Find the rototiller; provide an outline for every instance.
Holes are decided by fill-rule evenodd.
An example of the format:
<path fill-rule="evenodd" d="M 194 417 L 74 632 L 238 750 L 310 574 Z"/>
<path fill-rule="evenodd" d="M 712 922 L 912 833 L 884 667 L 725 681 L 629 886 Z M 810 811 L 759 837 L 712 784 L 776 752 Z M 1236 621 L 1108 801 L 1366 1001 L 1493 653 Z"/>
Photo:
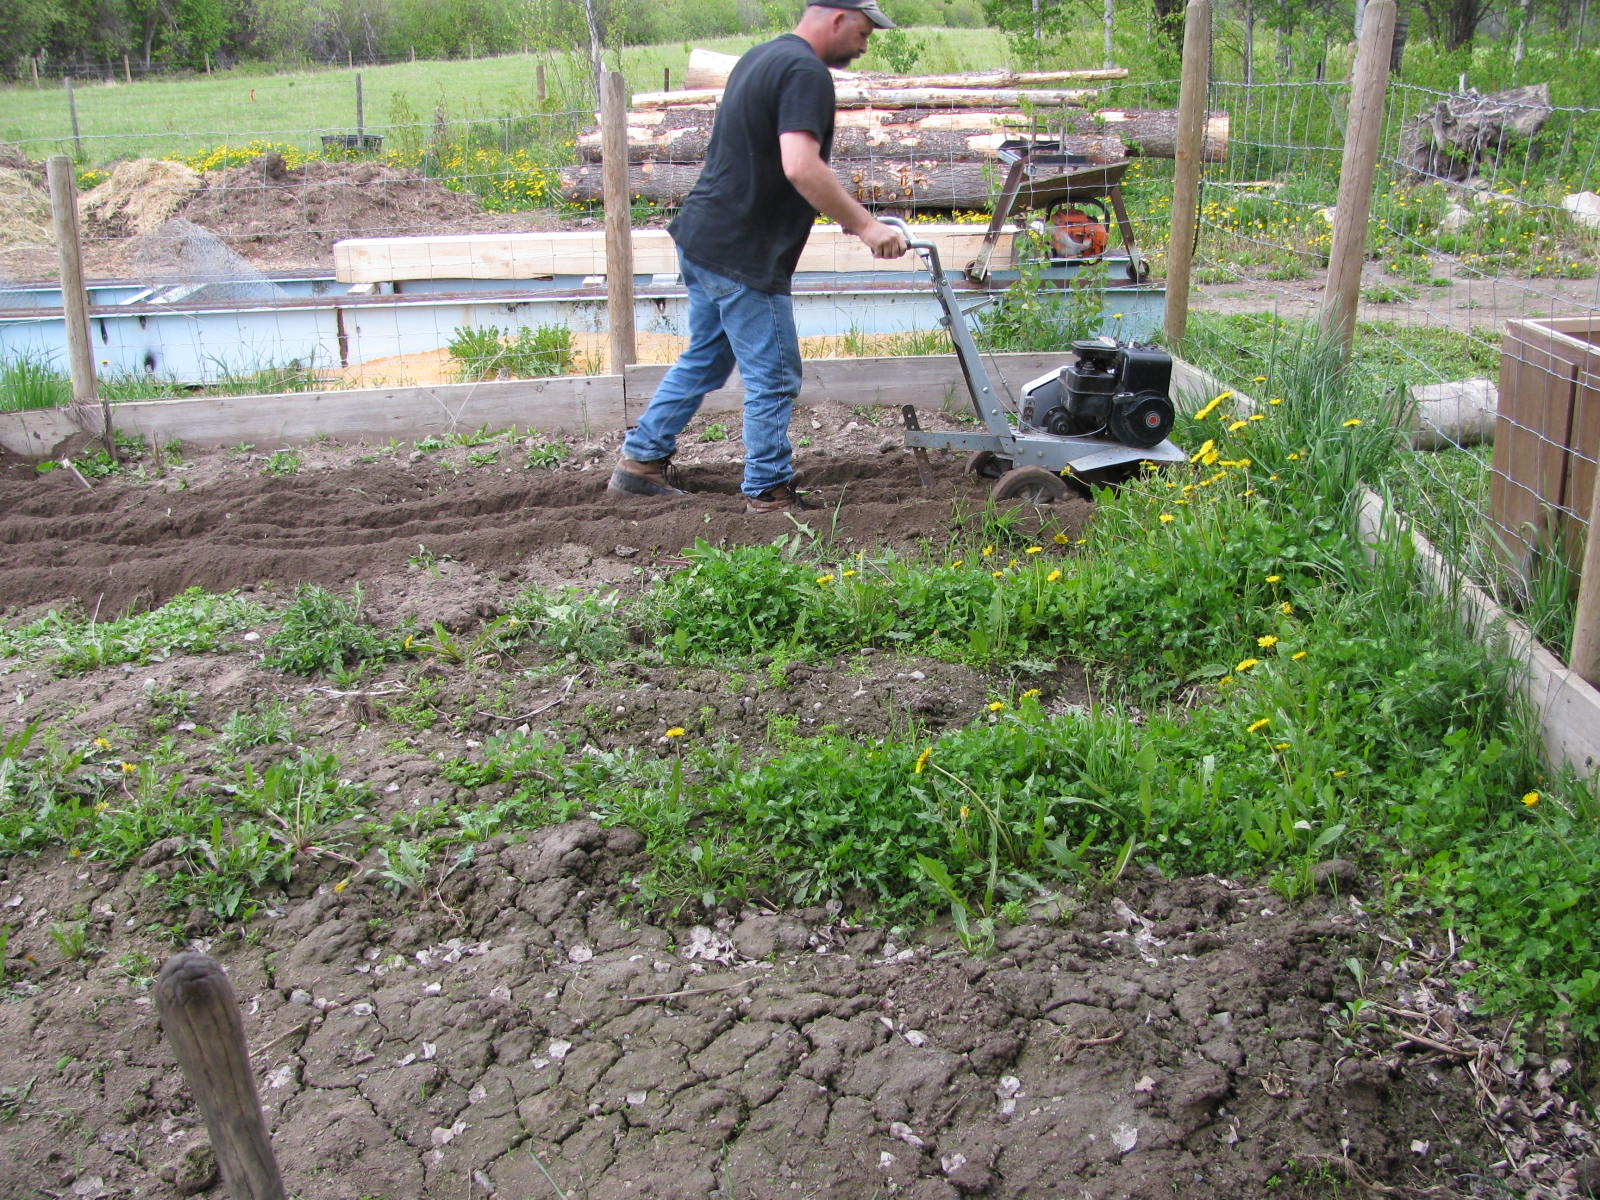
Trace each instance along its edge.
<path fill-rule="evenodd" d="M 927 480 L 927 449 L 968 451 L 967 470 L 994 481 L 993 500 L 1045 503 L 1129 479 L 1144 465 L 1186 462 L 1186 454 L 1167 439 L 1176 413 L 1169 397 L 1172 357 L 1159 349 L 1100 338 L 1073 342 L 1074 361 L 1024 384 L 1020 405 L 1005 406 L 997 393 L 953 289 L 942 268 L 936 244 L 916 238 L 903 220 L 885 217 L 906 235 L 908 247 L 924 257 L 975 411 L 987 432 L 934 432 L 921 430 L 914 405 L 903 406 L 906 445 L 914 452 Z"/>

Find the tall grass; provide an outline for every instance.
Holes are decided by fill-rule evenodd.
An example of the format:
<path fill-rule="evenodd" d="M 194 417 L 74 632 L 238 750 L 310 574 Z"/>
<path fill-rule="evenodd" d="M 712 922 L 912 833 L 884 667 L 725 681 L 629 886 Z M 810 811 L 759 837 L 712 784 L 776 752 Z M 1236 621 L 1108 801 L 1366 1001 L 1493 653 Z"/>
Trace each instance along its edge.
<path fill-rule="evenodd" d="M 71 388 L 69 380 L 57 370 L 49 356 L 39 353 L 25 352 L 18 356 L 0 361 L 0 412 L 22 411 L 53 408 L 71 401 Z"/>

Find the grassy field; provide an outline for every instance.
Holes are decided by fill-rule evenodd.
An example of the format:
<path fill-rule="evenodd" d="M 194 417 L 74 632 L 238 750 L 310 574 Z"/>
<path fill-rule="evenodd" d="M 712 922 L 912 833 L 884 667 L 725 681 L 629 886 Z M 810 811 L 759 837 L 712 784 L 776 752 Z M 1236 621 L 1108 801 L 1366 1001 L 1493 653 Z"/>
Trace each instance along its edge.
<path fill-rule="evenodd" d="M 465 61 L 422 61 L 349 70 L 343 67 L 283 71 L 261 66 L 205 75 L 74 86 L 84 167 L 134 158 L 189 156 L 222 143 L 262 140 L 318 149 L 322 135 L 356 129 L 356 75 L 360 75 L 366 132 L 389 135 L 400 125 L 431 122 L 441 108 L 451 121 L 520 117 L 540 111 L 536 89 L 538 64 L 546 67 L 546 111 L 589 113 L 593 107 L 586 64 L 575 55 L 525 54 Z M 27 85 L 0 90 L 0 142 L 18 143 L 31 159 L 73 152 L 72 127 L 65 90 L 57 81 L 37 89 Z M 925 45 L 917 69 L 946 71 L 1004 66 L 1008 57 L 1002 36 L 993 30 L 927 30 L 916 33 Z M 665 71 L 680 87 L 692 45 L 680 43 L 623 49 L 620 62 L 631 91 L 660 91 Z M 706 41 L 698 47 L 736 54 L 761 38 L 756 36 Z"/>

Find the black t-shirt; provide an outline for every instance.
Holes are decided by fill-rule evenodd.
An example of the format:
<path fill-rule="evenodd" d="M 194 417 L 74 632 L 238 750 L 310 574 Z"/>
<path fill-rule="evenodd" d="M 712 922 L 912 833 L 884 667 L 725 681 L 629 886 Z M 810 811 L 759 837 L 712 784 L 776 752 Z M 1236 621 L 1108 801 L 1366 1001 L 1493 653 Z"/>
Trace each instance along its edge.
<path fill-rule="evenodd" d="M 834 129 L 835 97 L 831 74 L 806 41 L 794 34 L 786 34 L 748 50 L 731 72 L 712 132 L 704 168 L 669 230 L 685 256 L 697 265 L 765 292 L 786 293 L 817 213 L 783 174 L 779 137 L 782 132 L 809 132 L 817 138 L 825 162 L 831 153 Z"/>

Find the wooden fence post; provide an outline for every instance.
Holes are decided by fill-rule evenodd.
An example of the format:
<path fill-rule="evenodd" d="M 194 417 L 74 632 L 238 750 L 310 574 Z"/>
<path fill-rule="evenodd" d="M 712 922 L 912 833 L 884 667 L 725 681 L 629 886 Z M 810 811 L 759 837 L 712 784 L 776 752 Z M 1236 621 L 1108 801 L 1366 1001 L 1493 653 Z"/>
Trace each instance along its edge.
<path fill-rule="evenodd" d="M 1596 470 L 1579 589 L 1574 616 L 1574 629 L 1568 665 L 1581 678 L 1592 686 L 1600 687 L 1600 470 Z"/>
<path fill-rule="evenodd" d="M 628 100 L 624 76 L 619 72 L 603 72 L 601 117 L 602 133 L 603 202 L 605 211 L 607 302 L 609 334 L 610 372 L 619 374 L 637 359 L 634 317 L 633 256 L 626 120 Z"/>
<path fill-rule="evenodd" d="M 1189 0 L 1186 9 L 1178 124 L 1174 154 L 1175 172 L 1170 227 L 1164 329 L 1169 346 L 1181 341 L 1185 333 L 1189 305 L 1201 179 L 1208 78 L 1210 65 L 1211 17 L 1209 0 Z"/>
<path fill-rule="evenodd" d="M 88 297 L 83 275 L 77 204 L 77 191 L 72 160 L 67 155 L 55 155 L 47 160 L 47 181 L 50 193 L 53 230 L 57 242 L 64 325 L 68 346 L 68 363 L 72 389 L 74 415 L 87 426 L 87 412 L 96 403 L 98 391 L 88 311 Z M 117 458 L 108 402 L 100 401 L 101 429 L 99 434 L 114 462 Z"/>
<path fill-rule="evenodd" d="M 1353 341 L 1365 257 L 1372 192 L 1376 170 L 1396 12 L 1395 0 L 1370 0 L 1366 6 L 1351 87 L 1351 101 L 1346 131 L 1321 325 L 1341 343 L 1347 357 Z"/>
<path fill-rule="evenodd" d="M 207 956 L 186 951 L 167 959 L 157 979 L 155 998 L 161 1024 L 203 1116 L 223 1179 L 235 1200 L 285 1200 L 286 1195 L 263 1120 L 235 994 L 221 966 Z"/>
<path fill-rule="evenodd" d="M 75 157 L 81 159 L 83 156 L 78 117 L 76 110 L 75 97 L 71 76 L 67 74 L 64 78 L 64 84 L 69 110 Z"/>

